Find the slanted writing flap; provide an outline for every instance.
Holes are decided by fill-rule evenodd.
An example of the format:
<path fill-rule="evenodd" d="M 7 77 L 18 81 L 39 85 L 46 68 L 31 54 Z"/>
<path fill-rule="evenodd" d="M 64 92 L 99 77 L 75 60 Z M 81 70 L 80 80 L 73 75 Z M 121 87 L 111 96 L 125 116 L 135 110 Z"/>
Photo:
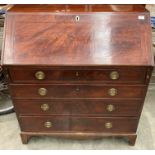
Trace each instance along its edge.
<path fill-rule="evenodd" d="M 5 33 L 5 44 L 3 54 L 3 64 L 10 65 L 10 64 L 25 65 L 80 65 L 148 65 L 152 65 L 151 36 L 149 13 L 133 13 L 129 12 L 123 13 L 119 12 L 113 13 L 106 12 L 92 13 L 25 13 L 13 13 L 11 12 L 7 14 Z"/>

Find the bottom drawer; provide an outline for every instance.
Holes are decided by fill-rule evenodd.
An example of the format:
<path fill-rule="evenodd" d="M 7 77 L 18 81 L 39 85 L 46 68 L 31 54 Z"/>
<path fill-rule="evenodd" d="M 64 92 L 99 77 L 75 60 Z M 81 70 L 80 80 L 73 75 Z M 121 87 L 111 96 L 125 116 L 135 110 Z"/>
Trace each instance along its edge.
<path fill-rule="evenodd" d="M 59 116 L 33 116 L 35 117 L 27 116 L 21 116 L 19 118 L 21 129 L 22 131 L 41 132 L 50 132 L 54 131 L 59 132 L 69 132 L 73 131 L 82 132 L 105 132 L 122 133 L 136 132 L 138 122 L 138 118 L 118 117 L 79 117 Z"/>

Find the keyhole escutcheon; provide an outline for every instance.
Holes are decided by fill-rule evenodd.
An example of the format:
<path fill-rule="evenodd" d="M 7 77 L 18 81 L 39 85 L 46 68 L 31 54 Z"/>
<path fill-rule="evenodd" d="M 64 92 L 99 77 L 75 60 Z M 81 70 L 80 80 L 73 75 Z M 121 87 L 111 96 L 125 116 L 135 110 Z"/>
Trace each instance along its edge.
<path fill-rule="evenodd" d="M 79 16 L 76 16 L 75 19 L 77 22 L 81 19 L 80 18 Z"/>

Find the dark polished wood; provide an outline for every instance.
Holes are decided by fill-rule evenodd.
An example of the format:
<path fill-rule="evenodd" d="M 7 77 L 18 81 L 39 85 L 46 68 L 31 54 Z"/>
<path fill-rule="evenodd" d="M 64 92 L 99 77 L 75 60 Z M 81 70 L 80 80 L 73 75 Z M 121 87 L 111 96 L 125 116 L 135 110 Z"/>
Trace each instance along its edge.
<path fill-rule="evenodd" d="M 144 96 L 145 92 L 145 87 L 147 86 L 140 85 L 140 86 L 133 85 L 135 86 L 127 85 L 114 85 L 90 84 L 89 85 L 83 84 L 59 84 L 54 85 L 46 84 L 42 84 L 34 85 L 30 84 L 24 85 L 13 85 L 15 84 L 11 85 L 10 84 L 11 94 L 13 98 L 24 99 L 32 98 L 33 99 L 40 99 L 67 98 L 113 98 L 113 99 L 120 98 L 141 98 Z M 46 89 L 47 93 L 46 95 L 42 96 L 38 92 L 40 88 L 42 88 Z M 117 90 L 117 94 L 115 96 L 111 96 L 109 93 L 109 90 L 113 88 Z"/>
<path fill-rule="evenodd" d="M 68 13 L 55 13 L 51 14 L 47 13 L 34 13 L 36 12 L 28 13 L 20 12 L 16 13 L 12 12 L 8 12 L 5 24 L 6 24 L 5 41 L 2 58 L 2 63 L 5 65 L 44 65 L 61 66 L 68 65 L 75 66 L 86 65 L 91 66 L 112 65 L 141 66 L 148 66 L 153 65 L 153 55 L 151 49 L 152 42 L 150 36 L 151 31 L 149 14 L 146 12 L 128 12 L 124 13 L 120 12 L 110 13 L 111 12 L 97 13 L 90 12 Z M 77 16 L 80 20 L 76 21 Z M 138 19 L 142 17 L 143 19 Z"/>
<path fill-rule="evenodd" d="M 113 118 L 109 117 L 77 117 L 71 116 L 73 117 L 67 116 L 21 116 L 19 117 L 19 121 L 21 125 L 21 129 L 24 131 L 29 132 L 27 131 L 42 132 L 49 132 L 53 131 L 62 132 L 76 131 L 77 132 L 96 132 L 115 133 L 120 133 L 122 132 L 127 133 L 131 133 L 136 132 L 137 125 L 138 121 L 137 118 L 131 118 L 117 117 Z M 51 122 L 52 124 L 52 126 L 50 127 L 46 127 L 45 124 L 47 122 Z M 110 128 L 106 128 L 106 123 L 111 123 L 112 125 L 112 127 Z M 95 125 L 95 129 L 94 127 Z"/>
<path fill-rule="evenodd" d="M 27 67 L 21 66 L 23 67 L 12 67 L 9 69 L 9 73 L 11 80 L 11 82 L 16 83 L 46 83 L 67 82 L 77 82 L 81 83 L 94 82 L 98 83 L 96 82 L 102 83 L 100 82 L 107 83 L 127 83 L 137 84 L 141 83 L 141 84 L 145 83 L 147 68 L 145 67 L 122 67 L 124 66 L 116 67 L 117 66 L 103 68 L 103 67 L 76 67 L 65 67 L 64 69 L 61 67 L 34 67 Z M 35 77 L 35 75 L 38 71 L 42 71 L 45 75 L 45 79 L 39 80 Z M 113 72 L 118 72 L 119 76 L 118 79 L 114 80 L 110 78 L 110 74 Z M 24 68 L 24 73 L 23 71 Z"/>
<path fill-rule="evenodd" d="M 153 59 L 151 35 L 150 16 L 143 5 L 66 5 L 16 5 L 9 10 L 6 15 L 3 52 L 2 53 L 2 66 L 6 74 L 8 81 L 11 95 L 17 116 L 21 129 L 21 138 L 23 143 L 26 144 L 32 136 L 49 136 L 71 138 L 82 139 L 107 137 L 111 136 L 120 137 L 126 137 L 130 145 L 134 145 L 137 137 L 136 133 L 146 94 L 154 63 Z"/>
<path fill-rule="evenodd" d="M 117 12 L 115 11 L 124 12 L 142 12 L 147 11 L 143 5 L 131 5 L 133 4 L 127 5 L 116 5 L 110 4 L 112 5 L 100 4 L 101 5 L 91 4 L 84 5 L 76 4 L 68 4 L 56 5 L 58 4 L 52 5 L 23 5 L 19 4 L 21 5 L 15 5 L 12 9 L 11 7 L 10 12 L 21 12 L 22 9 L 22 12 L 63 12 L 61 13 L 70 12 Z"/>
<path fill-rule="evenodd" d="M 20 115 L 78 115 L 97 116 L 138 116 L 140 112 L 141 100 L 126 100 L 120 99 L 116 100 L 108 99 L 85 99 L 87 100 L 79 99 L 74 100 L 70 99 L 66 99 L 44 100 L 23 99 L 21 100 L 13 99 L 16 110 L 16 112 Z M 45 107 L 43 110 L 43 106 Z M 111 107 L 113 108 L 108 108 Z"/>

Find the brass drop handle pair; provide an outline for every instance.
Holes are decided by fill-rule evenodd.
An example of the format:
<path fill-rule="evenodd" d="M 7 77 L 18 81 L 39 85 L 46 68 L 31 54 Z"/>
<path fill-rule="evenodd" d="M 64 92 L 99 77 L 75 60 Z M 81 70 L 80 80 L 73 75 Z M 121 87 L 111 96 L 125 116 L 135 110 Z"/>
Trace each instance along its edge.
<path fill-rule="evenodd" d="M 49 128 L 51 128 L 53 125 L 51 121 L 47 121 L 44 123 L 44 127 Z M 106 130 L 107 129 L 111 129 L 113 126 L 114 125 L 110 122 L 106 122 L 105 125 Z"/>
<path fill-rule="evenodd" d="M 45 73 L 42 71 L 37 71 L 35 74 L 35 76 L 37 80 L 41 80 L 45 79 Z M 111 78 L 109 79 L 115 80 L 119 78 L 119 73 L 116 71 L 112 71 L 109 76 Z M 79 76 L 79 72 L 76 72 L 76 76 L 78 77 Z"/>
<path fill-rule="evenodd" d="M 38 90 L 38 94 L 41 96 L 46 96 L 48 91 L 47 90 L 46 88 L 39 88 Z M 108 90 L 108 94 L 111 96 L 115 96 L 119 93 L 118 92 L 116 88 L 111 88 Z M 79 88 L 76 88 L 76 91 L 79 91 Z"/>
<path fill-rule="evenodd" d="M 49 128 L 51 128 L 53 126 L 52 122 L 48 121 L 44 123 L 44 127 Z M 113 126 L 111 122 L 106 122 L 105 125 L 106 130 L 107 129 L 111 129 Z"/>
<path fill-rule="evenodd" d="M 49 128 L 51 128 L 53 125 L 51 121 L 48 121 L 44 123 L 44 127 Z M 106 130 L 107 129 L 111 129 L 113 126 L 111 122 L 106 122 L 105 125 Z"/>
<path fill-rule="evenodd" d="M 109 104 L 108 106 L 107 104 L 106 110 L 109 112 L 111 112 L 115 110 L 115 106 L 111 104 Z M 50 107 L 48 104 L 42 104 L 41 106 L 41 110 L 44 111 L 48 111 Z"/>
<path fill-rule="evenodd" d="M 38 90 L 38 94 L 41 96 L 46 96 L 48 91 L 47 90 L 46 88 L 39 88 Z M 108 90 L 108 94 L 111 96 L 116 96 L 117 94 L 118 93 L 116 88 L 111 88 Z M 76 87 L 76 91 L 79 91 L 81 89 L 77 88 Z"/>

